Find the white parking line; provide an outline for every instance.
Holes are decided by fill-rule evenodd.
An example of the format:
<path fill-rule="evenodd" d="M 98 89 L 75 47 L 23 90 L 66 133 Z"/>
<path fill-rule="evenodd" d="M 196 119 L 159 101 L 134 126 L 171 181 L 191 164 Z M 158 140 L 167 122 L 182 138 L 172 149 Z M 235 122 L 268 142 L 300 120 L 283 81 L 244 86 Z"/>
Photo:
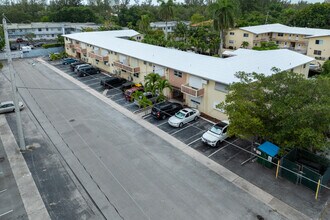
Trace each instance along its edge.
<path fill-rule="evenodd" d="M 141 117 L 144 119 L 148 119 L 147 118 L 151 117 L 151 114 L 149 114 Z"/>
<path fill-rule="evenodd" d="M 92 79 L 82 80 L 80 81 L 84 83 L 94 80 L 98 80 L 94 78 L 90 78 Z"/>
<path fill-rule="evenodd" d="M 239 139 L 236 139 L 230 143 L 227 144 L 221 148 L 209 155 L 208 158 L 209 158 L 214 155 L 220 151 L 224 149 L 230 145 L 238 140 Z"/>
<path fill-rule="evenodd" d="M 158 125 L 157 126 L 157 127 L 161 126 L 169 122 L 167 121 L 162 123 Z"/>
<path fill-rule="evenodd" d="M 102 94 L 106 96 L 106 95 L 108 91 L 108 89 L 105 89 Z"/>
<path fill-rule="evenodd" d="M 125 100 L 125 98 L 121 98 L 117 99 L 111 99 L 114 101 L 118 101 Z"/>
<path fill-rule="evenodd" d="M 100 83 L 99 82 L 95 82 L 90 84 L 85 84 L 88 86 L 96 85 Z"/>
<path fill-rule="evenodd" d="M 200 140 L 201 138 L 201 137 L 193 141 L 186 145 L 188 145 L 189 146 L 194 143 Z"/>
<path fill-rule="evenodd" d="M 8 211 L 4 213 L 0 214 L 0 218 L 1 217 L 10 213 L 14 211 L 13 210 L 9 210 L 11 211 Z"/>
<path fill-rule="evenodd" d="M 0 193 L 2 193 L 8 190 L 6 189 L 2 190 L 1 189 Z"/>
<path fill-rule="evenodd" d="M 122 106 L 126 107 L 132 105 L 134 105 L 134 103 L 129 103 Z"/>
<path fill-rule="evenodd" d="M 189 126 L 182 128 L 172 133 L 169 134 L 173 135 L 183 130 L 192 126 L 192 124 L 189 125 Z"/>

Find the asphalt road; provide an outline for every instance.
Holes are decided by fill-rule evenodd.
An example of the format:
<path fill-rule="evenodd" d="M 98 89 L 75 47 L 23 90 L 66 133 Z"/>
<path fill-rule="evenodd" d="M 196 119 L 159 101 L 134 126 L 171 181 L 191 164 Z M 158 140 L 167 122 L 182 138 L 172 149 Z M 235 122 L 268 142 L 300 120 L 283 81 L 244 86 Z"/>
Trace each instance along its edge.
<path fill-rule="evenodd" d="M 30 87 L 27 89 L 19 89 L 28 106 L 51 139 L 87 192 L 107 219 L 254 219 L 261 215 L 266 219 L 286 219 L 269 207 L 200 164 L 171 145 L 93 96 L 57 74 L 40 63 L 34 63 L 30 60 L 14 61 L 15 69 L 19 76 L 20 86 Z"/>

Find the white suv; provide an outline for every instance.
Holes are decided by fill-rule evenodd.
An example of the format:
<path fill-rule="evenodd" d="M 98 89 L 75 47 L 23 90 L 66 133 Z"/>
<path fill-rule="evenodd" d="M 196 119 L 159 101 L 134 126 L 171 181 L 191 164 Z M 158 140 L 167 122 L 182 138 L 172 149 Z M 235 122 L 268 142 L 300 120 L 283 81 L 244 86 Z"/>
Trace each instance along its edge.
<path fill-rule="evenodd" d="M 202 137 L 202 141 L 207 144 L 214 147 L 218 147 L 220 143 L 228 137 L 228 131 L 229 121 L 222 121 L 212 126 L 208 131 L 204 133 Z"/>

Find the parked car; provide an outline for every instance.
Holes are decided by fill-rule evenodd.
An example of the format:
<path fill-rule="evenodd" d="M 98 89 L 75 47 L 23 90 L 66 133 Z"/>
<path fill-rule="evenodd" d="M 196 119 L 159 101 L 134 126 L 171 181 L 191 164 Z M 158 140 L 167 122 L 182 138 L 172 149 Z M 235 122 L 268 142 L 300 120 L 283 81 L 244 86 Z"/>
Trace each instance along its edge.
<path fill-rule="evenodd" d="M 14 102 L 12 101 L 4 101 L 6 102 L 1 102 L 0 105 L 0 113 L 3 113 L 14 112 L 15 110 Z M 19 102 L 19 107 L 21 111 L 24 108 L 24 104 L 21 102 Z"/>
<path fill-rule="evenodd" d="M 70 64 L 70 68 L 73 72 L 75 68 L 75 67 L 79 65 L 85 64 L 85 63 L 81 61 L 76 61 L 78 62 L 72 63 Z"/>
<path fill-rule="evenodd" d="M 123 93 L 128 89 L 129 89 L 135 86 L 135 84 L 136 83 L 129 81 L 125 83 L 121 86 L 121 89 Z"/>
<path fill-rule="evenodd" d="M 142 91 L 144 90 L 142 86 L 138 86 L 140 87 L 133 87 L 129 89 L 126 90 L 124 94 L 125 96 L 125 100 L 128 101 L 134 101 L 134 97 L 133 99 L 132 94 L 136 91 Z"/>
<path fill-rule="evenodd" d="M 79 69 L 87 67 L 92 67 L 92 65 L 90 64 L 85 63 L 83 64 L 82 64 L 75 66 L 74 71 L 76 74 L 79 70 Z"/>
<path fill-rule="evenodd" d="M 150 100 L 152 104 L 156 103 L 158 96 L 154 96 L 151 92 L 145 92 L 141 95 L 145 96 L 148 100 Z M 139 100 L 138 100 L 134 100 L 134 104 L 138 106 L 140 109 L 141 105 Z M 138 97 L 141 99 L 142 99 L 142 96 Z"/>
<path fill-rule="evenodd" d="M 93 75 L 97 74 L 101 72 L 100 69 L 99 69 L 95 67 L 91 67 L 87 66 L 89 67 L 80 68 L 78 71 L 77 75 L 78 77 L 82 77 L 86 76 Z"/>
<path fill-rule="evenodd" d="M 27 53 L 27 52 L 31 51 L 32 48 L 29 46 L 23 46 L 22 45 L 21 50 L 23 53 Z"/>
<path fill-rule="evenodd" d="M 11 51 L 16 50 L 18 49 L 17 46 L 13 45 L 10 45 L 10 50 L 13 50 Z"/>
<path fill-rule="evenodd" d="M 112 78 L 103 79 L 100 81 L 100 85 L 104 87 L 105 88 L 106 88 L 110 89 L 121 85 L 127 82 L 127 80 L 123 78 L 115 77 L 110 77 Z"/>
<path fill-rule="evenodd" d="M 228 137 L 228 133 L 229 121 L 223 121 L 214 125 L 207 131 L 202 135 L 202 142 L 203 142 L 211 146 L 216 147 L 214 146 L 219 146 L 220 143 Z"/>
<path fill-rule="evenodd" d="M 196 109 L 188 108 L 184 108 L 176 113 L 175 115 L 169 118 L 168 122 L 171 126 L 176 127 L 181 127 L 185 124 L 195 120 L 197 120 L 200 115 L 200 112 Z"/>
<path fill-rule="evenodd" d="M 66 65 L 79 61 L 77 59 L 71 58 L 65 58 L 62 60 L 62 64 L 65 65 Z"/>
<path fill-rule="evenodd" d="M 17 43 L 21 43 L 24 42 L 23 38 L 17 38 L 16 41 Z"/>
<path fill-rule="evenodd" d="M 41 47 L 46 43 L 44 42 L 38 42 L 34 44 L 33 43 L 34 47 Z"/>
<path fill-rule="evenodd" d="M 167 101 L 165 102 L 164 102 L 154 105 L 151 112 L 151 115 L 157 119 L 165 119 L 169 116 L 171 116 L 182 109 L 183 109 L 183 107 L 180 103 L 176 103 Z"/>

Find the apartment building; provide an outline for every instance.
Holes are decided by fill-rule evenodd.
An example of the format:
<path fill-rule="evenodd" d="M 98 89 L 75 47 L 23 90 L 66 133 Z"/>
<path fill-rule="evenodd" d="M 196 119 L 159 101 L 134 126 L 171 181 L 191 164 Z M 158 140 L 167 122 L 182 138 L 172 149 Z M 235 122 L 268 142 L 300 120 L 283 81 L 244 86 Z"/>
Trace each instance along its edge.
<path fill-rule="evenodd" d="M 239 71 L 263 73 L 267 75 L 273 74 L 272 69 L 274 67 L 284 70 L 288 70 L 300 73 L 307 77 L 309 67 L 309 63 L 314 60 L 307 56 L 286 49 L 267 51 L 258 51 L 242 49 L 232 52 L 230 57 L 224 59 L 186 52 L 142 43 L 123 39 L 134 37 L 140 33 L 132 30 L 125 30 L 123 31 L 91 32 L 80 33 L 65 35 L 65 50 L 71 56 L 79 58 L 96 66 L 108 72 L 138 83 L 144 84 L 144 77 L 150 73 L 156 73 L 168 80 L 173 87 L 173 91 L 167 90 L 165 95 L 169 98 L 181 101 L 188 106 L 197 108 L 202 112 L 208 115 L 221 120 L 228 118 L 222 110 L 217 108 L 217 104 L 225 100 L 228 85 L 239 80 L 234 75 Z"/>
<path fill-rule="evenodd" d="M 330 30 L 324 29 L 307 28 L 295 27 L 290 27 L 285 25 L 279 24 L 270 24 L 266 25 L 261 25 L 255 26 L 245 27 L 229 30 L 226 36 L 226 43 L 225 41 L 226 48 L 231 49 L 242 48 L 243 42 L 247 42 L 247 46 L 246 48 L 250 49 L 256 46 L 260 46 L 262 42 L 268 42 L 272 41 L 276 43 L 280 48 L 289 49 L 315 58 L 318 62 L 322 63 L 325 61 L 330 59 L 329 52 L 330 54 L 330 42 L 326 36 L 330 36 Z M 321 44 L 316 42 L 324 42 Z"/>
<path fill-rule="evenodd" d="M 174 30 L 176 26 L 179 22 L 177 21 L 168 21 L 166 25 L 166 22 L 151 22 L 150 25 L 151 29 L 154 30 L 163 30 L 164 34 L 167 26 L 167 32 L 170 33 L 174 32 Z M 186 25 L 188 27 L 190 24 L 190 22 L 188 21 L 182 21 L 182 23 Z"/>
<path fill-rule="evenodd" d="M 56 39 L 58 35 L 69 34 L 74 33 L 81 32 L 83 28 L 91 28 L 96 29 L 100 26 L 93 23 L 71 23 L 65 22 L 67 23 L 45 22 L 38 22 L 34 23 L 27 24 L 19 23 L 8 24 L 8 34 L 9 40 L 15 40 L 18 38 L 22 38 L 24 39 L 26 34 L 30 33 L 34 33 L 36 35 L 35 39 L 38 40 L 42 39 L 45 40 L 49 40 Z"/>

